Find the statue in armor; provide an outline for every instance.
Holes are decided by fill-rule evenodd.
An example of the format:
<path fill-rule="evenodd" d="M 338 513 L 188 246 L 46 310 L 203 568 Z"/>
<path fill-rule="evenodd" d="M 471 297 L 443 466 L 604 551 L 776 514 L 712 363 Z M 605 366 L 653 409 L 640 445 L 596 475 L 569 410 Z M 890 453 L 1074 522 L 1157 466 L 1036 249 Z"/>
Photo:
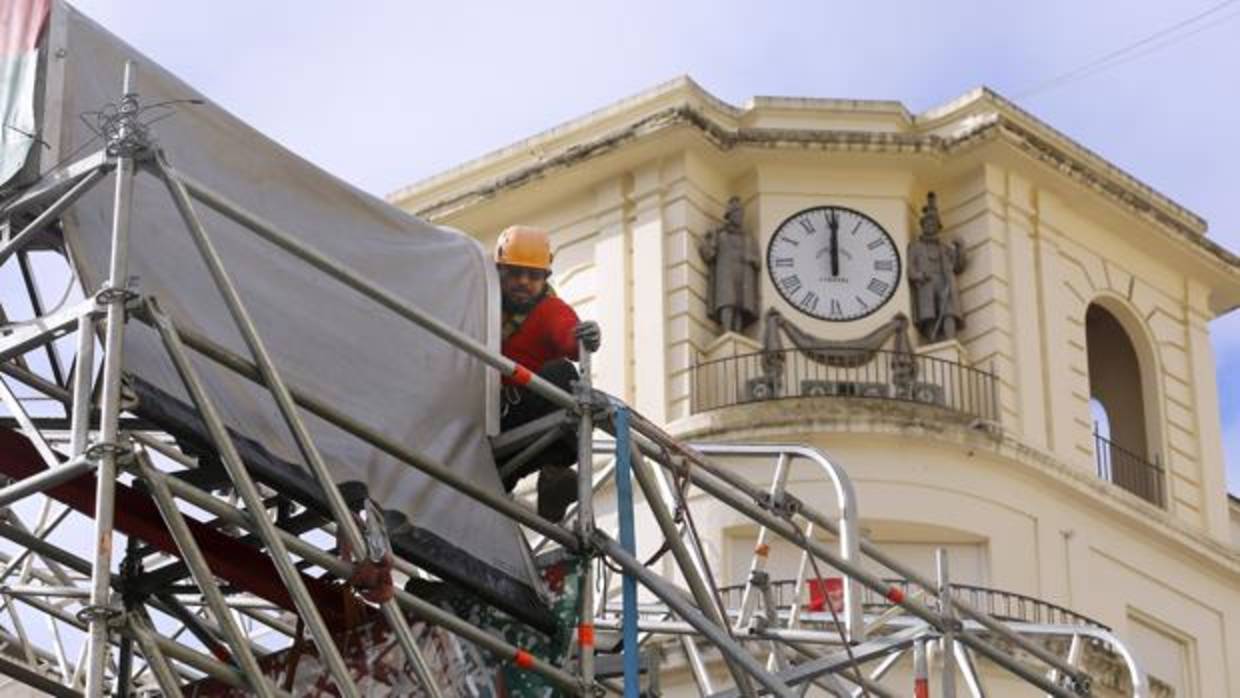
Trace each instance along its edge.
<path fill-rule="evenodd" d="M 931 342 L 955 338 L 963 326 L 964 321 L 955 277 L 965 269 L 966 261 L 963 247 L 958 239 L 946 244 L 939 237 L 942 226 L 937 207 L 935 194 L 930 191 L 920 219 L 921 232 L 918 239 L 909 244 L 907 259 L 913 322 L 925 340 Z"/>
<path fill-rule="evenodd" d="M 699 253 L 709 268 L 707 307 L 709 316 L 722 325 L 725 331 L 741 332 L 759 318 L 758 277 L 761 261 L 756 241 L 742 229 L 743 211 L 738 197 L 732 197 L 728 203 L 723 225 L 708 232 L 699 246 Z"/>

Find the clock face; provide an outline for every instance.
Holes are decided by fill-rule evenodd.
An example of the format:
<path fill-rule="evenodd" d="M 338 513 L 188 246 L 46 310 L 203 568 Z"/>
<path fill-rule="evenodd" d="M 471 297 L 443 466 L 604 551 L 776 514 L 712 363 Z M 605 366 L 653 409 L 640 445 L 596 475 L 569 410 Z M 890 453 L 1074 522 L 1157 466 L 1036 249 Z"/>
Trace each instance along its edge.
<path fill-rule="evenodd" d="M 843 207 L 825 206 L 803 210 L 786 219 L 774 232 L 767 249 L 767 268 L 775 288 L 788 303 L 807 315 L 826 321 L 850 321 L 865 317 L 876 311 L 892 298 L 901 277 L 900 256 L 890 235 L 875 221 L 862 213 Z"/>

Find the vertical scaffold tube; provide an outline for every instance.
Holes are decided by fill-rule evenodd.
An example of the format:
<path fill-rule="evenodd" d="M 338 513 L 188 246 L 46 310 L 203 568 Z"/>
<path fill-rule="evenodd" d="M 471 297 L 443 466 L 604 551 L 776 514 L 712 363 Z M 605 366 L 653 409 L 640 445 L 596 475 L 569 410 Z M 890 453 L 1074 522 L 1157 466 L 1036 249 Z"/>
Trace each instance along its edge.
<path fill-rule="evenodd" d="M 578 351 L 580 373 L 579 398 L 583 403 L 579 419 L 578 442 L 578 502 L 576 524 L 576 533 L 583 544 L 591 538 L 594 527 L 593 490 L 593 416 L 589 403 L 592 391 L 591 354 L 583 342 L 579 342 Z M 594 682 L 594 561 L 587 545 L 583 545 L 579 620 L 577 632 L 580 663 L 581 681 L 587 695 Z"/>
<path fill-rule="evenodd" d="M 628 426 L 628 409 L 620 406 L 615 413 L 615 427 L 617 443 L 616 464 L 616 485 L 621 547 L 631 556 L 636 555 L 631 474 L 631 447 Z M 622 580 L 622 599 L 623 603 L 622 618 L 624 689 L 625 698 L 639 698 L 639 670 L 637 634 L 637 582 L 633 575 L 625 573 Z"/>
<path fill-rule="evenodd" d="M 104 366 L 102 384 L 100 430 L 100 457 L 95 506 L 95 553 L 88 610 L 90 636 L 86 677 L 86 695 L 90 698 L 104 695 L 106 687 L 105 674 L 108 652 L 108 632 L 113 533 L 115 482 L 117 474 L 116 455 L 121 395 L 122 342 L 125 319 L 125 289 L 128 283 L 128 238 L 135 167 L 132 154 L 121 152 L 116 169 L 113 208 L 112 243 L 108 282 L 111 293 L 107 307 Z M 124 70 L 120 127 L 116 136 L 118 143 L 129 137 L 126 116 L 136 116 L 136 103 L 132 103 L 133 63 L 127 60 Z"/>
<path fill-rule="evenodd" d="M 920 638 L 915 642 L 914 649 L 914 687 L 913 694 L 914 698 L 929 698 L 929 687 L 927 653 L 927 643 L 924 638 Z"/>
<path fill-rule="evenodd" d="M 939 611 L 945 620 L 945 629 L 941 636 L 942 673 L 941 686 L 942 698 L 956 698 L 955 682 L 954 619 L 954 609 L 951 602 L 952 590 L 949 573 L 949 566 L 947 552 L 944 548 L 937 548 L 936 553 L 936 563 L 939 586 Z"/>

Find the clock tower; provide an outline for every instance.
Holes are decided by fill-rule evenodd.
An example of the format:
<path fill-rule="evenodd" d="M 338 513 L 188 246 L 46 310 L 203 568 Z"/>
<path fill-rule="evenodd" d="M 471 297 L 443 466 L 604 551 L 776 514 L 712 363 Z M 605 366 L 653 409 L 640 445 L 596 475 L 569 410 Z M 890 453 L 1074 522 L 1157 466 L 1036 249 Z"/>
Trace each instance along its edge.
<path fill-rule="evenodd" d="M 1084 628 L 1108 628 L 1146 662 L 1154 695 L 1240 697 L 1240 678 L 1227 651 L 1240 645 L 1240 508 L 1228 505 L 1210 321 L 1240 305 L 1240 258 L 1207 238 L 1205 221 L 993 92 L 982 88 L 916 116 L 896 102 L 762 97 L 738 107 L 721 102 L 689 79 L 679 79 L 395 193 L 390 200 L 418 215 L 473 233 L 485 244 L 514 222 L 553 230 L 555 290 L 581 314 L 601 323 L 605 340 L 593 363 L 595 385 L 622 397 L 645 416 L 687 441 L 802 444 L 822 450 L 846 470 L 855 488 L 864 536 L 912 568 L 934 578 L 936 550 L 946 550 L 959 588 L 1012 609 L 1013 621 L 1043 624 L 1049 613 Z M 689 500 L 725 602 L 731 586 L 745 584 L 755 548 L 763 548 L 772 585 L 792 590 L 800 559 L 704 494 L 693 490 Z M 1093 695 L 1130 695 L 1121 656 L 1090 648 L 1081 661 L 1097 669 Z M 665 694 L 698 694 L 678 638 L 660 638 L 666 657 Z M 793 494 L 820 507 L 835 506 L 831 479 L 819 472 L 793 476 Z M 734 274 L 721 304 L 708 239 L 726 227 Z M 1011 677 L 984 663 L 979 670 L 991 695 L 1026 695 Z M 776 465 L 736 460 L 734 470 L 754 482 L 770 482 Z M 654 553 L 657 539 L 638 517 L 639 558 Z M 891 675 L 908 677 L 914 667 L 902 661 Z"/>

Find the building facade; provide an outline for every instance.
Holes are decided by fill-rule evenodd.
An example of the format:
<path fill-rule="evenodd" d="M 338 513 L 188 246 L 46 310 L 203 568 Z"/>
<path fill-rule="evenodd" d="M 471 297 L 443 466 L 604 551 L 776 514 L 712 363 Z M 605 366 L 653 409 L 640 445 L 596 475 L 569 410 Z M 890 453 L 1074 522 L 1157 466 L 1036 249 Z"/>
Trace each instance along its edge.
<path fill-rule="evenodd" d="M 864 533 L 900 559 L 933 576 L 935 548 L 948 550 L 953 581 L 1007 598 L 1058 608 L 1112 629 L 1133 649 L 1152 676 L 1155 695 L 1240 697 L 1240 507 L 1227 496 L 1210 321 L 1240 305 L 1240 258 L 1209 240 L 1204 221 L 989 90 L 978 89 L 941 108 L 914 115 L 895 102 L 756 97 L 742 108 L 722 103 L 688 79 L 681 78 L 392 194 L 392 203 L 431 220 L 467 231 L 489 246 L 503 227 L 520 221 L 553 231 L 555 288 L 584 316 L 600 321 L 605 340 L 594 362 L 594 381 L 685 440 L 809 443 L 846 468 L 856 487 Z M 725 586 L 744 583 L 757 530 L 739 517 L 698 498 L 694 510 Z M 829 509 L 832 493 L 821 472 L 793 473 L 790 488 Z M 794 577 L 797 557 L 774 545 L 770 567 L 775 580 Z M 994 695 L 1024 695 L 996 669 L 987 673 Z M 769 466 L 736 464 L 757 481 L 770 480 Z M 689 684 L 673 660 L 664 687 Z M 1101 682 L 1102 693 L 1123 691 L 1125 678 Z M 732 253 L 712 254 L 739 231 Z M 756 284 L 753 303 L 739 289 Z"/>

